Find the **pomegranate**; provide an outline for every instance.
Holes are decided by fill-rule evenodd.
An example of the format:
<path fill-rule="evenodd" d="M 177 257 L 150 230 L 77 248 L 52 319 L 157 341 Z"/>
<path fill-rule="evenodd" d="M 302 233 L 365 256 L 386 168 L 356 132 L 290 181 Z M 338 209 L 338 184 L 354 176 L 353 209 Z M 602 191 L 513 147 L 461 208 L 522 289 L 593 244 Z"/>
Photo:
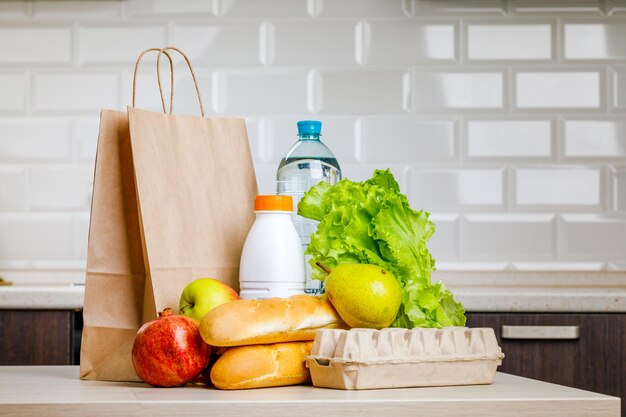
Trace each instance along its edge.
<path fill-rule="evenodd" d="M 172 315 L 171 309 L 167 308 L 155 319 L 144 324 L 137 332 L 132 349 L 132 362 L 137 375 L 145 382 L 151 385 L 159 387 L 170 387 L 181 386 L 190 381 L 203 371 L 208 364 L 211 351 L 210 346 L 204 342 L 199 332 L 198 323 L 195 319 L 180 315 Z"/>

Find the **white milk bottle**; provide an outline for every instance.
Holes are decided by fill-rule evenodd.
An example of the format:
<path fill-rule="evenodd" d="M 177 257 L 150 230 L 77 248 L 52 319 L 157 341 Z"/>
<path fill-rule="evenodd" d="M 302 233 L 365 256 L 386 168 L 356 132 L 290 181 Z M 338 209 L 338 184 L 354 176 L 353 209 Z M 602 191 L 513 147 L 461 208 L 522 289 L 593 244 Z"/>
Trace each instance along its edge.
<path fill-rule="evenodd" d="M 240 298 L 245 299 L 257 299 L 277 297 L 287 297 L 305 292 L 305 269 L 303 249 L 300 239 L 292 221 L 293 201 L 291 196 L 265 195 L 260 195 L 255 198 L 254 208 L 256 215 L 256 219 L 246 239 L 241 256 L 239 277 L 240 285 Z"/>

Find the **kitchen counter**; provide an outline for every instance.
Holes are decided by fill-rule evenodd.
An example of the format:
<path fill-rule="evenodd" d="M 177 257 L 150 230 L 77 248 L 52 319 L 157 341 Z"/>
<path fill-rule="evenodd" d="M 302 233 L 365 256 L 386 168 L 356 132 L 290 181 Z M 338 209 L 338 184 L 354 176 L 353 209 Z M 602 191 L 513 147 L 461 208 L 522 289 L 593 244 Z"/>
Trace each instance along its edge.
<path fill-rule="evenodd" d="M 82 309 L 84 296 L 84 285 L 67 283 L 69 284 L 50 284 L 46 285 L 30 284 L 20 284 L 0 286 L 0 309 L 39 309 L 46 310 L 50 309 L 57 310 L 77 310 Z"/>
<path fill-rule="evenodd" d="M 560 272 L 446 272 L 436 271 L 433 275 L 433 281 L 443 280 L 463 304 L 468 312 L 622 312 L 626 312 L 626 272 L 602 273 Z M 43 285 L 18 282 L 10 286 L 0 286 L 0 309 L 81 309 L 83 305 L 84 286 L 80 284 L 62 283 Z"/>
<path fill-rule="evenodd" d="M 143 384 L 78 380 L 78 367 L 68 366 L 48 367 L 9 367 L 0 367 L 0 416 L 22 417 L 31 416 L 128 416 L 229 416 L 316 417 L 322 416 L 363 417 L 387 415 L 401 417 L 439 416 L 475 417 L 516 416 L 619 417 L 621 401 L 617 398 L 500 373 L 492 385 L 356 391 L 347 391 L 315 388 L 311 386 L 297 386 L 239 391 L 220 391 L 202 386 L 189 386 L 182 388 L 156 389 Z"/>
<path fill-rule="evenodd" d="M 462 302 L 468 312 L 501 312 L 612 313 L 626 312 L 626 272 L 548 271 L 468 271 L 435 271 L 432 281 L 443 280 L 453 293 L 456 299 Z"/>

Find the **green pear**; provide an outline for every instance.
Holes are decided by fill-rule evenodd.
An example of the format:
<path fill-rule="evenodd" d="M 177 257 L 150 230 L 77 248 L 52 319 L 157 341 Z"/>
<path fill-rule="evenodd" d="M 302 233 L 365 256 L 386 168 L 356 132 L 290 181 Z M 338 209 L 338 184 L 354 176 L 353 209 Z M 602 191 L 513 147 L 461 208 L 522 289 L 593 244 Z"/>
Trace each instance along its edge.
<path fill-rule="evenodd" d="M 402 298 L 402 287 L 394 275 L 378 266 L 370 264 L 340 264 L 333 269 L 324 281 L 327 296 L 343 320 L 351 327 L 380 329 L 389 326 L 394 320 L 398 312 Z"/>

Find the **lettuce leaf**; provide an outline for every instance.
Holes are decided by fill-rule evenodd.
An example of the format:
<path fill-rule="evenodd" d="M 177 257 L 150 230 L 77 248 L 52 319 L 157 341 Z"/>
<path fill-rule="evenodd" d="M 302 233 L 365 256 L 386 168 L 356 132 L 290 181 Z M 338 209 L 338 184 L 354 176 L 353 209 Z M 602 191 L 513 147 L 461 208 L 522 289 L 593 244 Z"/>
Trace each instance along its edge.
<path fill-rule="evenodd" d="M 298 204 L 298 214 L 319 221 L 317 231 L 313 233 L 306 253 L 312 255 L 313 278 L 324 280 L 327 274 L 316 266 L 315 262 L 320 262 L 331 269 L 341 263 L 366 263 L 375 264 L 394 273 L 403 288 L 402 305 L 392 326 L 405 328 L 459 326 L 465 325 L 465 310 L 442 282 L 431 283 L 431 273 L 435 268 L 435 261 L 428 250 L 426 243 L 435 231 L 435 225 L 428 220 L 429 212 L 411 210 L 406 196 L 400 192 L 399 185 L 389 170 L 376 170 L 372 178 L 363 182 L 355 182 L 345 179 L 332 186 L 324 181 L 310 188 Z"/>

